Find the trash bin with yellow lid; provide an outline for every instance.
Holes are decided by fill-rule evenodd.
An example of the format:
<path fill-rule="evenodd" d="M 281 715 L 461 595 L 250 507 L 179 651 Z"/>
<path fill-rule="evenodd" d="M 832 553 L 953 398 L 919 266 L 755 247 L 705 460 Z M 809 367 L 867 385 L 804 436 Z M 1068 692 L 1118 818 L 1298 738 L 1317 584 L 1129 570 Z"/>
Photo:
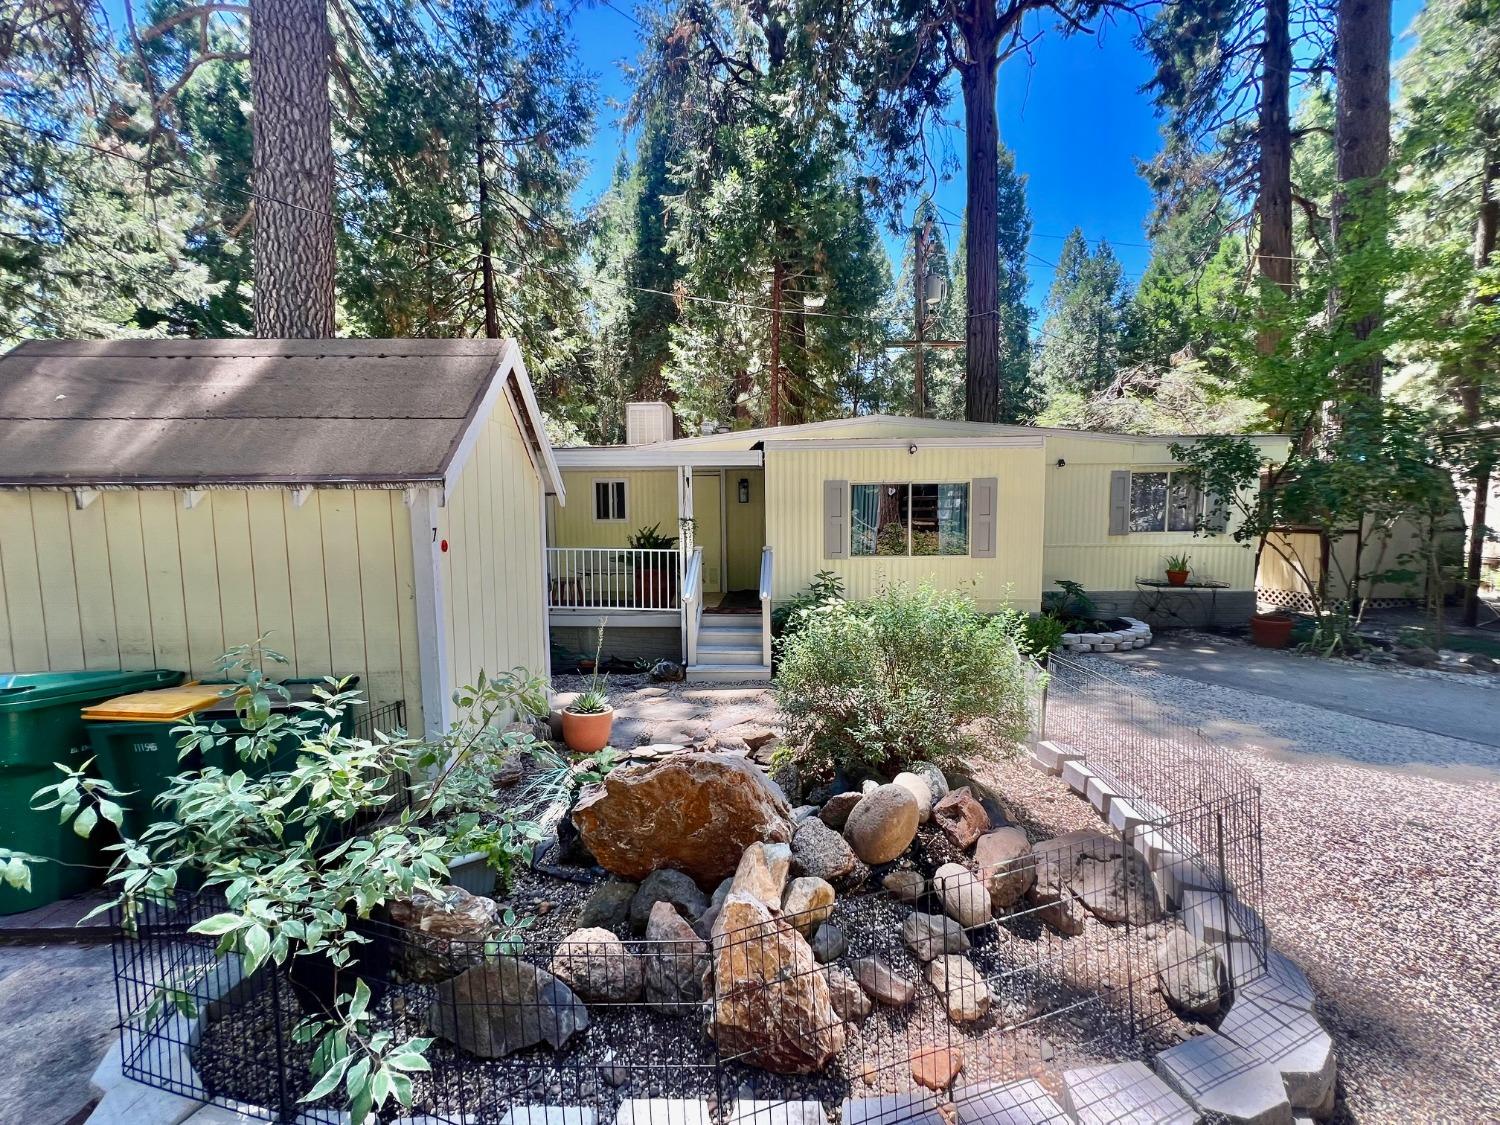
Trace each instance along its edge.
<path fill-rule="evenodd" d="M 201 768 L 204 763 L 196 752 L 179 759 L 180 734 L 172 733 L 188 715 L 218 707 L 229 689 L 225 685 L 194 683 L 171 688 L 123 695 L 83 708 L 82 714 L 96 761 L 96 772 L 130 795 L 120 801 L 125 810 L 123 833 L 136 837 L 150 824 L 164 816 L 153 801 L 167 789 L 169 780 L 180 772 Z"/>

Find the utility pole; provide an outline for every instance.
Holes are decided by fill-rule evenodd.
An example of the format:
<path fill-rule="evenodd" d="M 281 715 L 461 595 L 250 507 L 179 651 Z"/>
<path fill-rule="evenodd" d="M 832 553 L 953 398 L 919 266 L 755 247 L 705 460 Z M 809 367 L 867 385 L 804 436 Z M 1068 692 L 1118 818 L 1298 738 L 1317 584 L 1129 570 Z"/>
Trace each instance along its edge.
<path fill-rule="evenodd" d="M 913 347 L 915 364 L 914 393 L 916 417 L 925 417 L 927 412 L 927 395 L 925 365 L 925 349 L 930 348 L 960 348 L 965 346 L 965 340 L 926 339 L 927 323 L 931 314 L 943 300 L 946 294 L 946 278 L 936 274 L 929 276 L 927 264 L 933 226 L 933 217 L 929 214 L 918 229 L 914 231 L 914 335 L 912 339 L 889 341 L 886 346 L 890 348 Z"/>

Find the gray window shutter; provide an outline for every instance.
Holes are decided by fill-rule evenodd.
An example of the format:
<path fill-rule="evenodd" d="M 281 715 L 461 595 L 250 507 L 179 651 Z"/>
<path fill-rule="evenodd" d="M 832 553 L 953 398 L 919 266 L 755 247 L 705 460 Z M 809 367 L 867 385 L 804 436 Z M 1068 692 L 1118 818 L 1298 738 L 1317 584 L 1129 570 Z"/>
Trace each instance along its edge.
<path fill-rule="evenodd" d="M 1110 477 L 1110 502 L 1108 535 L 1124 535 L 1129 533 L 1130 519 L 1131 475 L 1130 470 L 1112 470 Z"/>
<path fill-rule="evenodd" d="M 1229 517 L 1229 504 L 1227 499 L 1217 494 L 1210 493 L 1206 498 L 1206 504 L 1205 525 L 1207 530 L 1217 533 L 1222 533 L 1226 531 Z"/>
<path fill-rule="evenodd" d="M 849 511 L 850 495 L 849 482 L 842 480 L 824 481 L 823 491 L 824 499 L 824 544 L 823 557 L 827 559 L 839 559 L 847 557 L 849 538 Z"/>
<path fill-rule="evenodd" d="M 971 483 L 970 556 L 976 558 L 995 558 L 997 543 L 997 518 L 998 478 L 975 478 Z"/>

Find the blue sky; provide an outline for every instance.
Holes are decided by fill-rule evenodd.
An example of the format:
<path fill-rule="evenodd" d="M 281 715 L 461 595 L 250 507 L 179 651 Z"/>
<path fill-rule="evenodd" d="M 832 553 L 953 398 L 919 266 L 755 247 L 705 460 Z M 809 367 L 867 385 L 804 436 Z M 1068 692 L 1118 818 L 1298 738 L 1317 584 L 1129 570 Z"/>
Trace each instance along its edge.
<path fill-rule="evenodd" d="M 1063 237 L 1077 225 L 1091 241 L 1108 238 L 1132 282 L 1139 279 L 1151 256 L 1143 225 L 1152 206 L 1151 192 L 1137 173 L 1137 161 L 1149 160 L 1160 148 L 1160 133 L 1149 98 L 1139 92 L 1151 73 L 1127 26 L 1105 27 L 1099 36 L 1046 37 L 1035 47 L 1035 66 L 1014 58 L 1000 74 L 998 105 L 1002 141 L 1015 151 L 1019 170 L 1028 177 L 1028 199 L 1034 218 L 1030 280 L 1032 305 L 1041 305 Z M 575 13 L 575 31 L 584 65 L 598 76 L 602 96 L 598 131 L 588 153 L 592 169 L 580 192 L 580 202 L 592 199 L 606 186 L 622 147 L 617 112 L 603 105 L 603 98 L 621 100 L 629 94 L 619 64 L 636 57 L 638 28 L 620 9 L 588 6 Z M 954 225 L 947 233 L 950 244 L 956 239 L 964 192 L 961 171 L 935 194 L 945 219 Z M 1420 8 L 1421 0 L 1394 0 L 1393 28 L 1399 37 Z M 962 157 L 962 131 L 952 128 L 946 142 Z M 1398 40 L 1396 54 L 1404 53 L 1405 45 Z"/>

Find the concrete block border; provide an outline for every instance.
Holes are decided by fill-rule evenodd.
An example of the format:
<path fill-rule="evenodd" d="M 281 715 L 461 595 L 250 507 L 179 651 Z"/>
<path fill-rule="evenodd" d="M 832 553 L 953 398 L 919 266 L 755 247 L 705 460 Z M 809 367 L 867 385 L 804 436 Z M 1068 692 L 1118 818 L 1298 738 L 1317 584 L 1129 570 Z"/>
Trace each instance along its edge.
<path fill-rule="evenodd" d="M 1114 620 L 1125 622 L 1126 628 L 1099 633 L 1064 633 L 1061 642 L 1064 650 L 1070 653 L 1126 651 L 1148 646 L 1154 637 L 1149 623 L 1132 617 L 1119 617 Z"/>
<path fill-rule="evenodd" d="M 1220 953 L 1234 987 L 1231 1004 L 1217 1026 L 1155 1056 L 1153 1067 L 1174 1091 L 1200 1112 L 1216 1119 L 1266 1121 L 1330 1118 L 1335 1108 L 1337 1071 L 1331 1036 L 1316 1018 L 1316 994 L 1299 965 L 1267 944 L 1264 965 L 1247 931 L 1266 925 L 1254 911 L 1216 885 L 1196 858 L 1174 846 L 1167 812 L 1147 802 L 1119 794 L 1120 786 L 1086 761 L 1085 756 L 1067 744 L 1046 740 L 1029 749 L 1032 766 L 1060 778 L 1082 799 L 1088 801 L 1145 860 L 1164 898 L 1181 914 L 1184 928 Z M 1091 1119 L 1071 1106 L 1065 1105 L 1080 1122 Z M 1079 1074 L 1077 1081 L 1085 1083 L 1093 1075 Z"/>

